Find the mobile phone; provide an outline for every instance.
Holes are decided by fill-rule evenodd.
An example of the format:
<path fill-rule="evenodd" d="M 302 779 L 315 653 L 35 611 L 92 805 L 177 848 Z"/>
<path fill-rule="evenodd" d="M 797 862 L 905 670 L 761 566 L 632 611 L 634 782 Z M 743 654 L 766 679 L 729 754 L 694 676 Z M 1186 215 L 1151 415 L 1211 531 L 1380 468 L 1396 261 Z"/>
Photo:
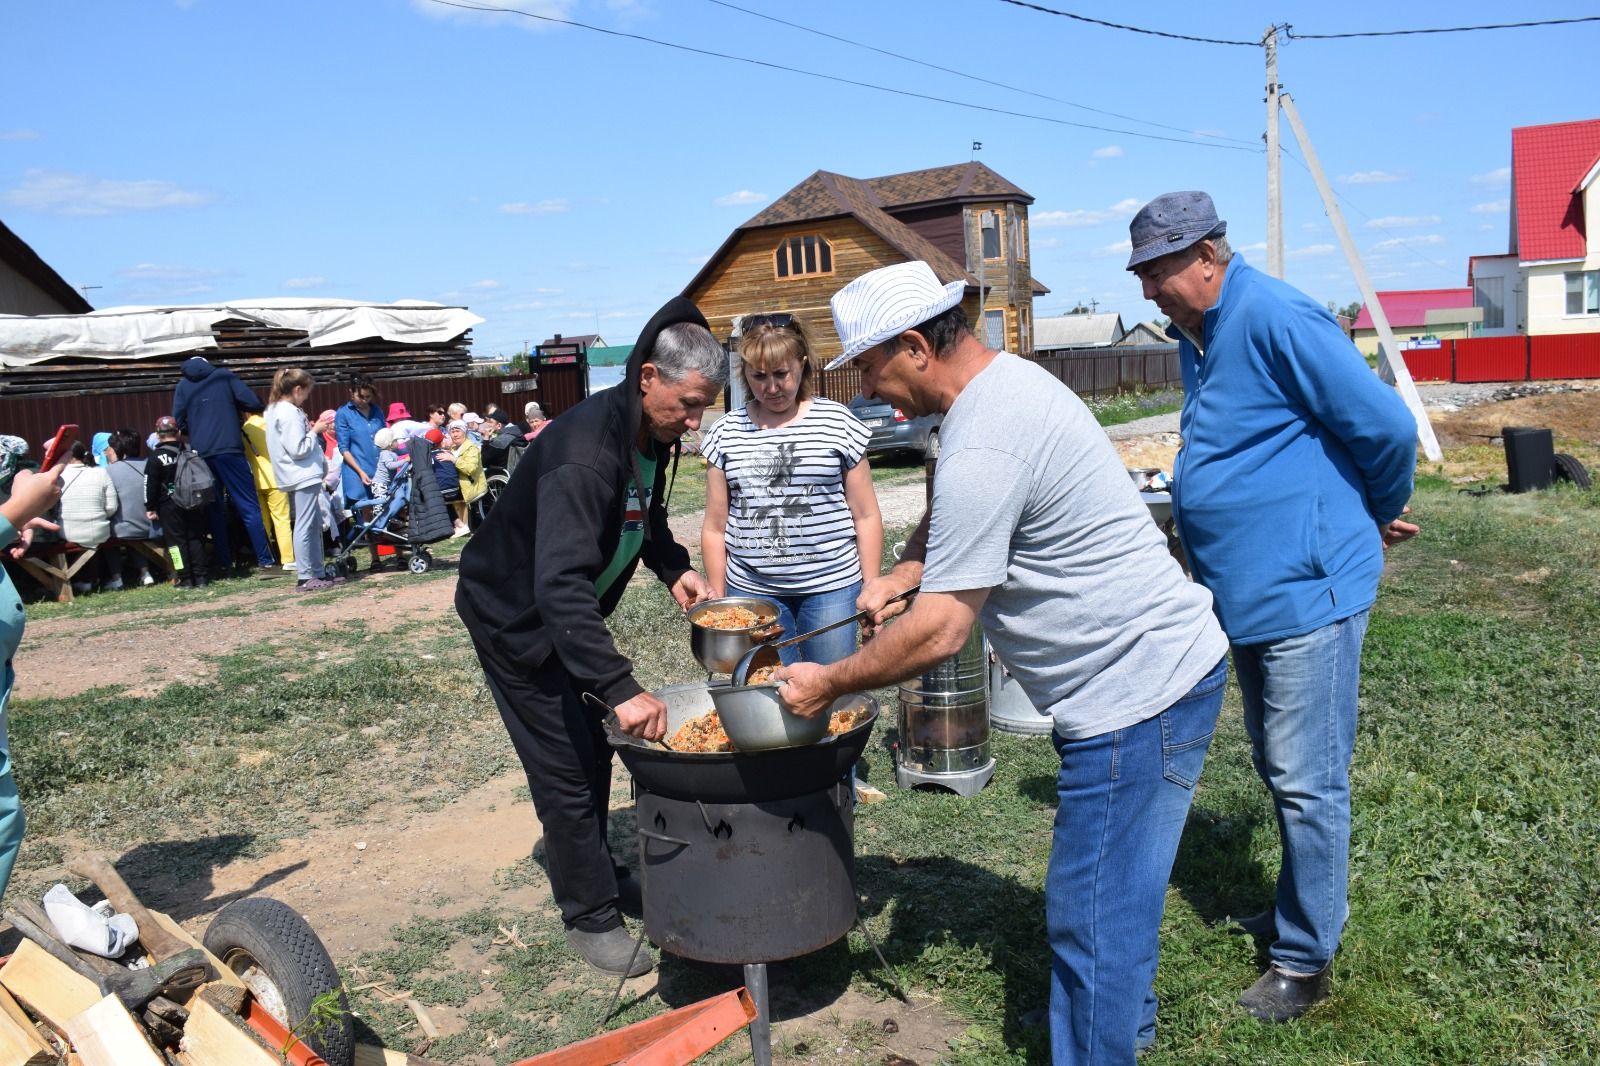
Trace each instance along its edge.
<path fill-rule="evenodd" d="M 52 469 L 70 449 L 78 434 L 80 427 L 76 424 L 64 424 L 59 427 L 55 435 L 47 446 L 40 470 L 47 471 Z"/>

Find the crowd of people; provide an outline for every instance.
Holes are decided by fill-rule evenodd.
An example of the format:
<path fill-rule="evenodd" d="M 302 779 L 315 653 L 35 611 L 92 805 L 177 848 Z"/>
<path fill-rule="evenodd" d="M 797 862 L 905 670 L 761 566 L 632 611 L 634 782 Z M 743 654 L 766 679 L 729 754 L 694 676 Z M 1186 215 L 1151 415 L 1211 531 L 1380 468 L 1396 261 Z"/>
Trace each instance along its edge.
<path fill-rule="evenodd" d="M 745 316 L 738 356 L 750 402 L 716 422 L 700 444 L 709 471 L 699 572 L 667 523 L 666 500 L 681 442 L 727 385 L 730 360 L 691 301 L 674 297 L 644 327 L 619 385 L 580 402 L 541 436 L 463 551 L 454 601 L 528 781 L 544 836 L 545 866 L 571 949 L 607 975 L 639 975 L 652 965 L 624 930 L 622 912 L 639 887 L 607 842 L 612 748 L 585 697 L 598 697 L 626 733 L 656 741 L 666 734 L 667 705 L 639 681 L 605 625 L 641 561 L 684 609 L 712 598 L 752 593 L 776 600 L 787 636 L 866 610 L 862 644 L 848 627 L 787 650 L 779 677 L 795 714 L 824 714 L 837 697 L 913 678 L 958 651 L 978 623 L 1033 705 L 1053 719 L 1059 804 L 1043 893 L 1051 966 L 1049 1023 L 1055 1063 L 1129 1063 L 1156 1039 L 1155 975 L 1167 883 L 1233 665 L 1255 764 L 1275 806 L 1283 853 L 1272 905 L 1240 925 L 1261 939 L 1269 965 L 1238 1002 L 1261 1021 L 1290 1022 L 1329 995 L 1329 971 L 1348 917 L 1349 787 L 1362 643 L 1385 550 L 1419 532 L 1403 518 L 1415 467 L 1415 426 L 1401 399 L 1372 373 L 1321 305 L 1245 264 L 1204 192 L 1158 196 L 1130 224 L 1129 272 L 1172 324 L 1186 384 L 1171 505 L 1194 580 L 1179 568 L 1103 431 L 1078 397 L 1036 364 L 987 346 L 966 319 L 964 280 L 941 283 L 925 262 L 882 267 L 847 283 L 830 301 L 841 353 L 826 369 L 856 361 L 865 395 L 882 397 L 910 416 L 941 413 L 943 445 L 929 507 L 892 570 L 880 573 L 883 531 L 866 456 L 868 430 L 843 406 L 816 395 L 812 338 L 791 314 Z M 535 403 L 515 422 L 506 413 L 432 404 L 421 420 L 356 376 L 345 405 L 310 415 L 311 376 L 280 370 L 266 406 L 230 372 L 195 357 L 150 442 L 127 430 L 98 435 L 52 471 L 28 472 L 23 442 L 0 437 L 1 539 L 27 541 L 59 498 L 62 535 L 84 545 L 162 534 L 180 586 L 250 564 L 296 569 L 301 589 L 328 588 L 323 541 L 347 514 L 383 506 L 424 437 L 463 536 L 490 469 L 546 428 Z M 0 746 L 0 888 L 22 829 Z M 205 505 L 191 504 L 191 448 L 216 490 Z M 0 602 L 0 645 L 14 651 L 21 619 Z M 130 578 L 107 551 L 98 584 L 113 589 Z"/>
<path fill-rule="evenodd" d="M 535 438 L 547 423 L 539 403 L 529 402 L 518 420 L 496 406 L 479 415 L 459 403 L 431 404 L 418 420 L 403 402 L 382 403 L 374 382 L 359 374 L 347 380 L 348 403 L 315 413 L 309 405 L 316 383 L 307 371 L 287 367 L 276 374 L 265 403 L 232 371 L 197 356 L 184 362 L 171 413 L 160 417 L 147 435 L 128 428 L 97 432 L 74 442 L 62 474 L 60 501 L 52 512 L 60 527 L 37 535 L 95 551 L 94 559 L 72 577 L 75 594 L 169 581 L 181 589 L 205 588 L 213 579 L 294 572 L 299 590 L 320 591 L 347 580 L 328 566 L 326 549 L 362 518 L 369 518 L 391 498 L 411 459 L 406 445 L 414 438 L 427 440 L 434 473 L 453 512 L 453 536 L 469 536 L 476 506 L 487 492 L 486 470 L 504 464 L 508 450 Z M 28 441 L 0 435 L 5 461 L 0 500 L 6 497 L 14 471 L 33 468 Z M 166 567 L 153 563 L 148 553 L 130 550 L 134 541 L 161 545 Z M 370 569 L 383 570 L 390 562 L 373 549 Z"/>

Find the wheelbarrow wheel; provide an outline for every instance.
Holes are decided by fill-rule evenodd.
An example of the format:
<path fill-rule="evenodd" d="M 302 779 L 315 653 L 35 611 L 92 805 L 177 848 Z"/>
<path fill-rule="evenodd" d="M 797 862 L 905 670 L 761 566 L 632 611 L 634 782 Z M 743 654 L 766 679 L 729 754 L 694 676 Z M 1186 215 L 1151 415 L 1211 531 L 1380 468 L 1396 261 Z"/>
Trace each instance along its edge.
<path fill-rule="evenodd" d="M 224 907 L 211 922 L 203 937 L 204 946 L 245 983 L 261 1007 L 318 1053 L 331 1066 L 352 1066 L 354 1059 L 354 1034 L 348 1002 L 334 964 L 316 933 L 292 908 L 272 898 L 258 896 L 238 900 Z M 306 1023 L 317 997 L 336 991 L 339 1019 L 318 1030 Z"/>

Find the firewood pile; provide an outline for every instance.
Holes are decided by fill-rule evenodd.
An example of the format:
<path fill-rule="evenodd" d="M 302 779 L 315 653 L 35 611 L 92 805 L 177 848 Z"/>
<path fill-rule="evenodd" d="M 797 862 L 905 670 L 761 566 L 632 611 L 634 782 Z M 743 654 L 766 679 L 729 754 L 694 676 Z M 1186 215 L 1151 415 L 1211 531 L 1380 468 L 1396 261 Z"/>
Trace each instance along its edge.
<path fill-rule="evenodd" d="M 67 357 L 6 369 L 4 391 L 7 396 L 46 395 L 105 395 L 169 389 L 177 382 L 182 362 L 196 354 L 235 372 L 251 387 L 267 388 L 278 368 L 302 368 L 324 383 L 358 373 L 385 378 L 434 377 L 466 374 L 470 366 L 471 330 L 443 344 L 409 344 L 377 338 L 334 345 L 309 347 L 305 331 L 233 319 L 215 325 L 216 347 L 135 360 Z"/>

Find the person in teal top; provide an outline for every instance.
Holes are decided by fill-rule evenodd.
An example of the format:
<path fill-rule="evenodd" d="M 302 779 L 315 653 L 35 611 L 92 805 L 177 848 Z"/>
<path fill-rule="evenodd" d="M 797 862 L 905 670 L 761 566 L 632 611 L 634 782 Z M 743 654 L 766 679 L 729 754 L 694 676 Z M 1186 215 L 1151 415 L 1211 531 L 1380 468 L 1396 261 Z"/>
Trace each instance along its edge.
<path fill-rule="evenodd" d="M 23 837 L 24 819 L 12 769 L 7 724 L 7 710 L 15 676 L 12 660 L 22 640 L 25 622 L 23 604 L 8 574 L 0 567 L 0 652 L 5 660 L 0 683 L 0 897 L 5 893 Z M 9 496 L 0 507 L 0 548 L 9 548 L 15 558 L 27 549 L 34 529 L 57 529 L 56 525 L 41 518 L 60 500 L 65 461 L 43 474 L 19 468 L 12 477 Z"/>
<path fill-rule="evenodd" d="M 604 597 L 620 575 L 640 555 L 644 541 L 644 528 L 652 497 L 651 488 L 654 484 L 658 462 L 656 456 L 635 451 L 640 480 L 629 485 L 623 525 L 618 546 L 606 568 L 595 582 L 597 596 Z M 641 484 L 645 486 L 641 500 Z"/>

